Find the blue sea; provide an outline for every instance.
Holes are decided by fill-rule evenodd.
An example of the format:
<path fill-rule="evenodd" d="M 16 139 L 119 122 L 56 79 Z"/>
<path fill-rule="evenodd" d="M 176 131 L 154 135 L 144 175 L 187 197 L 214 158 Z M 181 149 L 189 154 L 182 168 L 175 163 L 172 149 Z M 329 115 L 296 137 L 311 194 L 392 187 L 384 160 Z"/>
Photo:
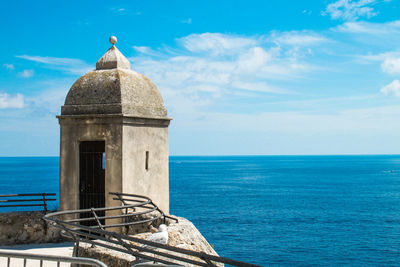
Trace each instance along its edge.
<path fill-rule="evenodd" d="M 342 265 L 365 266 L 400 266 L 400 155 L 388 156 L 240 156 L 218 157 L 170 157 L 170 182 L 171 214 L 185 217 L 193 222 L 221 256 L 264 265 L 295 266 L 333 266 Z M 58 157 L 40 158 L 0 158 L 0 193 L 58 192 L 59 161 Z"/>

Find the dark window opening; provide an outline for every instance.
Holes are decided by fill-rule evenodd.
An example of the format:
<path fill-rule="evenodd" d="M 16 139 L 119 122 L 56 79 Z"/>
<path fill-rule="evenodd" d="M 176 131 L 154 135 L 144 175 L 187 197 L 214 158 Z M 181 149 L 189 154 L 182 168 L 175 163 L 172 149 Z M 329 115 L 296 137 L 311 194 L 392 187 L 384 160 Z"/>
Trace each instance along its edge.
<path fill-rule="evenodd" d="M 148 170 L 149 166 L 149 151 L 146 151 L 145 167 L 146 170 Z"/>

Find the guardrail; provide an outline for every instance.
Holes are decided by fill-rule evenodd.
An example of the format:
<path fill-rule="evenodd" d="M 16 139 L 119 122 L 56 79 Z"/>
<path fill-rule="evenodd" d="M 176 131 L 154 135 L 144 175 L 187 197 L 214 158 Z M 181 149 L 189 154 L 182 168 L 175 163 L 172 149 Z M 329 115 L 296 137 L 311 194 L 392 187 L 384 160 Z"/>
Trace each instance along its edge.
<path fill-rule="evenodd" d="M 47 212 L 48 210 L 46 201 L 54 201 L 58 199 L 54 198 L 45 198 L 51 196 L 56 196 L 56 194 L 54 193 L 34 193 L 32 194 L 10 194 L 0 195 L 0 208 L 13 207 L 43 207 L 44 211 Z M 25 198 L 27 197 L 40 197 L 38 198 Z M 18 203 L 16 204 L 8 204 L 10 203 Z"/>
<path fill-rule="evenodd" d="M 112 199 L 121 201 L 122 206 L 107 207 L 101 208 L 94 208 L 68 211 L 53 213 L 49 215 L 51 217 L 54 213 L 59 216 L 71 218 L 72 219 L 63 219 L 64 222 L 79 225 L 84 225 L 88 226 L 92 229 L 96 228 L 102 230 L 113 227 L 124 227 L 126 232 L 129 233 L 129 227 L 141 224 L 149 224 L 160 219 L 164 224 L 167 218 L 174 220 L 178 223 L 178 219 L 166 215 L 153 203 L 151 199 L 145 196 L 129 194 L 115 193 L 109 193 L 117 197 Z M 114 214 L 106 216 L 106 212 L 111 212 Z"/>
<path fill-rule="evenodd" d="M 137 260 L 132 263 L 139 263 L 140 260 L 146 260 L 166 264 L 172 264 L 202 266 L 216 266 L 217 263 L 228 264 L 232 266 L 254 267 L 259 265 L 251 264 L 209 254 L 171 246 L 140 239 L 129 235 L 129 226 L 140 223 L 148 223 L 161 218 L 166 215 L 147 197 L 143 196 L 118 193 L 112 193 L 121 201 L 123 205 L 114 207 L 55 212 L 45 215 L 44 219 L 51 222 L 54 226 L 64 230 L 65 234 L 74 240 L 76 244 L 75 254 L 79 256 L 79 243 L 82 242 L 121 252 L 134 256 Z M 133 217 L 149 213 L 157 210 L 160 213 L 153 218 L 138 220 Z M 90 212 L 94 215 L 90 218 L 81 218 L 81 214 L 84 217 Z M 123 222 L 115 223 L 108 223 L 116 219 L 123 220 Z M 127 230 L 125 234 L 121 234 L 121 229 L 123 226 Z M 107 212 L 112 212 L 118 215 L 111 215 L 107 216 Z M 97 216 L 97 212 L 100 212 L 106 216 Z M 92 225 L 83 222 L 89 221 L 93 221 Z M 114 231 L 105 230 L 110 227 Z M 138 210 L 139 207 L 145 211 Z M 76 219 L 69 219 L 74 216 Z"/>
<path fill-rule="evenodd" d="M 124 206 L 131 205 L 128 203 L 133 203 L 137 205 L 134 209 L 135 210 L 140 209 L 144 209 L 142 213 L 141 214 L 142 216 L 148 214 L 152 213 L 154 211 L 160 212 L 160 216 L 152 220 L 161 219 L 162 219 L 164 224 L 166 222 L 166 218 L 174 220 L 178 223 L 178 219 L 164 214 L 164 212 L 155 205 L 149 197 L 144 196 L 140 195 L 123 193 L 115 192 L 111 192 L 108 194 L 116 196 L 113 200 L 118 200 L 122 202 Z"/>
<path fill-rule="evenodd" d="M 52 255 L 46 255 L 26 253 L 12 251 L 4 250 L 0 250 L 0 257 L 7 258 L 7 267 L 11 267 L 13 257 L 14 258 L 23 259 L 23 265 L 17 265 L 20 266 L 26 267 L 29 260 L 35 261 L 39 261 L 41 267 L 45 261 L 57 262 L 57 266 L 60 266 L 60 263 L 67 263 L 82 264 L 99 267 L 107 267 L 107 265 L 100 261 L 95 259 L 79 257 L 58 256 Z"/>

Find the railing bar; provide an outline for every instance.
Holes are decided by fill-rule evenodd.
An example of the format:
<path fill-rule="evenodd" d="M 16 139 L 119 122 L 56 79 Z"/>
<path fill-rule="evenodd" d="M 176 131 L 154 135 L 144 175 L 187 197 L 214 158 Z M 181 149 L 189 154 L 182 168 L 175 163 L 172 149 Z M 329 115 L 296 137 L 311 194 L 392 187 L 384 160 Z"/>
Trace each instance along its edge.
<path fill-rule="evenodd" d="M 120 223 L 104 225 L 104 228 L 108 228 L 121 226 L 125 226 L 134 225 L 142 223 L 151 222 L 159 219 L 163 216 L 159 216 L 149 219 L 141 221 L 133 222 L 124 223 Z"/>
<path fill-rule="evenodd" d="M 21 207 L 36 206 L 43 206 L 43 204 L 21 204 L 19 205 L 0 205 L 0 207 Z"/>
<path fill-rule="evenodd" d="M 179 222 L 179 220 L 178 219 L 171 216 L 165 215 L 163 216 L 174 220 L 177 222 Z"/>
<path fill-rule="evenodd" d="M 134 244 L 129 244 L 129 247 L 132 247 L 140 251 L 140 252 L 142 251 L 151 253 L 155 254 L 169 258 L 172 258 L 182 262 L 189 263 L 201 266 L 207 266 L 207 264 L 205 265 L 201 262 L 185 258 L 182 258 L 182 257 L 164 252 L 159 251 L 144 247 L 140 246 L 132 245 Z M 122 241 L 121 238 L 120 240 Z"/>
<path fill-rule="evenodd" d="M 122 195 L 117 194 L 117 199 L 114 198 L 113 200 L 120 200 L 125 206 L 126 204 L 124 200 L 121 196 Z"/>
<path fill-rule="evenodd" d="M 154 206 L 153 209 L 149 211 L 149 210 L 141 212 L 130 213 L 126 214 L 119 215 L 105 216 L 98 216 L 98 219 L 115 219 L 127 217 L 131 217 L 148 213 L 150 213 L 153 211 L 157 210 L 156 206 L 155 208 Z M 64 221 L 71 222 L 77 222 L 94 220 L 96 218 L 92 217 L 87 217 L 89 218 L 82 218 L 76 219 L 66 220 Z"/>
<path fill-rule="evenodd" d="M 152 203 L 146 203 L 142 205 L 143 206 L 132 204 L 124 204 L 127 205 L 136 205 L 133 207 L 148 208 L 152 208 L 157 206 Z M 144 206 L 148 204 L 152 204 L 154 206 Z M 115 198 L 112 199 L 115 200 L 119 200 L 121 199 Z M 140 203 L 144 203 L 142 202 L 140 201 Z M 138 200 L 137 202 L 139 202 Z"/>
<path fill-rule="evenodd" d="M 33 201 L 31 202 L 35 201 L 40 202 L 38 201 L 43 201 L 43 199 L 12 199 L 8 200 L 0 200 L 0 203 L 13 202 L 26 202 Z M 45 199 L 48 200 L 57 200 L 55 199 Z"/>
<path fill-rule="evenodd" d="M 96 220 L 96 222 L 97 222 L 99 227 L 103 230 L 104 230 L 103 226 L 99 220 L 93 208 L 91 208 L 93 215 Z"/>
<path fill-rule="evenodd" d="M 81 225 L 79 225 L 79 229 L 80 228 L 87 231 L 91 231 L 101 235 L 101 234 L 105 234 L 111 236 L 117 237 L 118 236 L 122 237 L 123 239 L 135 242 L 142 244 L 160 248 L 186 254 L 193 256 L 199 257 L 203 255 L 201 253 L 184 249 L 161 244 L 137 238 L 130 236 L 124 236 L 114 232 L 104 231 L 95 228 L 91 228 L 87 226 Z M 53 221 L 57 222 L 56 228 L 57 227 L 63 229 L 67 229 L 72 232 L 79 232 L 78 230 L 74 230 L 62 227 L 58 225 L 63 223 L 71 226 L 76 227 L 77 225 L 72 223 L 59 221 L 58 219 L 53 219 Z M 49 214 L 44 216 L 46 217 L 44 218 L 49 218 Z M 83 233 L 84 236 L 87 233 Z M 98 238 L 98 236 L 95 237 Z"/>
<path fill-rule="evenodd" d="M 40 267 L 43 267 L 43 260 L 40 260 Z"/>
<path fill-rule="evenodd" d="M 45 193 L 42 193 L 43 202 L 44 208 L 44 212 L 47 212 L 47 208 L 46 199 Z"/>
<path fill-rule="evenodd" d="M 91 209 L 82 209 L 80 210 L 72 210 L 62 211 L 51 213 L 51 216 L 73 214 L 88 212 L 91 212 Z M 124 209 L 133 207 L 137 207 L 139 205 L 128 205 L 126 206 L 119 206 L 100 208 L 94 208 L 95 211 L 106 211 L 113 210 Z"/>
<path fill-rule="evenodd" d="M 201 259 L 205 261 L 208 265 L 213 266 L 217 266 L 210 261 L 210 260 L 205 257 L 201 257 Z"/>
<path fill-rule="evenodd" d="M 94 266 L 103 267 L 107 267 L 105 264 L 98 260 L 89 258 L 75 257 L 48 255 L 44 255 L 18 252 L 6 250 L 0 250 L 0 257 L 16 258 L 40 260 L 41 261 L 66 262 L 70 263 L 87 264 Z"/>
<path fill-rule="evenodd" d="M 157 243 L 104 230 L 107 228 L 127 226 L 146 223 L 157 220 L 161 218 L 168 218 L 179 221 L 175 218 L 164 214 L 149 198 L 141 196 L 121 193 L 109 193 L 118 197 L 113 200 L 118 200 L 123 203 L 130 202 L 136 202 L 135 204 L 104 208 L 96 208 L 81 210 L 55 212 L 44 216 L 45 219 L 54 222 L 58 228 L 64 229 L 71 234 L 72 237 L 77 237 L 85 242 L 93 244 L 98 243 L 88 239 L 91 237 L 122 248 L 117 249 L 116 247 L 110 246 L 100 243 L 98 245 L 126 253 L 138 257 L 145 258 L 144 255 L 137 255 L 136 250 L 151 253 L 160 257 L 164 257 L 178 260 L 184 262 L 202 266 L 210 266 L 217 262 L 237 266 L 257 266 L 259 265 L 250 264 L 201 252 L 194 251 Z M 116 219 L 130 217 L 141 214 L 147 214 L 155 211 L 161 213 L 153 218 L 137 221 L 102 225 L 98 219 Z M 110 216 L 97 216 L 97 212 L 104 212 L 108 210 L 126 210 L 137 208 L 149 209 L 142 211 Z M 75 219 L 63 221 L 57 218 L 67 214 L 74 215 L 88 213 L 93 213 L 94 217 Z M 166 250 L 166 252 L 149 249 L 150 251 L 141 246 L 139 247 L 129 243 L 134 242 L 154 248 L 158 248 Z M 89 226 L 76 224 L 81 221 L 92 221 L 97 220 L 97 226 Z M 175 253 L 193 256 L 198 258 L 199 262 L 184 258 L 180 255 Z M 145 199 L 147 201 L 143 201 L 127 198 L 125 196 Z M 170 255 L 171 252 L 176 254 Z M 136 249 L 133 252 L 132 248 Z"/>
<path fill-rule="evenodd" d="M 116 224 L 105 225 L 102 227 L 106 228 L 122 226 L 134 225 L 142 223 L 144 223 L 156 220 L 162 217 L 161 215 L 158 216 L 153 218 L 140 221 L 124 223 Z"/>
<path fill-rule="evenodd" d="M 141 257 L 140 252 L 142 251 L 155 254 L 169 258 L 172 258 L 184 262 L 194 264 L 200 266 L 207 266 L 207 264 L 189 259 L 183 258 L 179 256 L 170 254 L 163 252 L 144 247 L 142 247 L 131 244 L 124 242 L 123 238 L 116 235 L 112 236 L 118 240 L 113 239 L 109 239 L 102 237 L 97 236 L 92 234 L 79 231 L 76 231 L 75 234 L 80 236 L 84 236 L 93 238 L 113 244 L 122 246 L 127 250 L 120 249 L 116 247 L 112 246 L 105 245 L 104 243 L 100 242 L 93 241 L 89 239 L 80 237 L 81 242 L 88 242 L 88 241 L 92 244 L 94 244 L 116 250 L 126 253 L 127 251 L 132 253 L 131 254 L 136 257 Z M 138 252 L 133 251 L 129 248 L 133 248 L 139 250 Z M 157 257 L 152 259 L 158 259 Z M 154 243 L 157 244 L 159 243 Z"/>
<path fill-rule="evenodd" d="M 140 255 L 141 251 L 155 254 L 165 257 L 175 259 L 182 262 L 194 264 L 200 266 L 207 266 L 209 265 L 202 262 L 197 261 L 185 258 L 183 258 L 177 255 L 169 254 L 168 253 L 159 251 L 144 247 L 138 246 L 124 242 L 121 237 L 114 237 L 118 240 L 104 238 L 82 232 L 79 232 L 75 234 L 86 236 L 100 240 L 105 241 L 112 244 L 119 245 L 125 248 L 127 250 L 123 252 L 123 249 L 119 249 L 115 247 L 111 246 L 106 246 L 109 248 L 118 250 L 125 253 L 128 251 L 132 253 L 130 254 L 136 257 L 143 257 Z M 96 243 L 96 245 L 105 247 L 104 246 L 105 244 L 101 242 L 98 242 L 90 240 L 90 243 Z M 80 238 L 81 242 L 87 242 L 88 240 L 89 239 Z M 139 251 L 137 252 L 132 250 L 131 248 L 137 249 Z M 160 259 L 155 257 L 152 259 Z"/>
<path fill-rule="evenodd" d="M 134 252 L 134 256 L 138 258 L 146 259 L 148 260 L 155 261 L 166 264 L 173 264 L 175 263 L 166 260 L 160 259 L 146 255 L 142 254 L 138 252 Z M 125 253 L 126 253 L 127 250 L 108 245 L 94 241 L 90 240 L 82 240 L 82 242 L 84 242 L 107 248 Z"/>
<path fill-rule="evenodd" d="M 92 232 L 99 232 L 106 233 L 106 234 L 115 238 L 119 238 L 128 240 L 131 239 L 135 242 L 142 244 L 148 245 L 154 247 L 160 248 L 176 252 L 200 258 L 209 256 L 208 254 L 198 253 L 200 252 L 191 251 L 184 249 L 173 247 L 141 239 L 124 236 L 121 235 L 113 232 L 102 231 L 97 229 L 93 229 L 94 231 Z M 114 240 L 105 238 L 88 233 L 82 232 L 78 230 L 74 230 L 70 232 L 72 232 L 78 235 L 91 237 L 94 238 L 118 245 Z M 161 254 L 163 252 L 159 252 L 152 250 L 146 252 L 149 252 L 157 254 Z M 221 262 L 218 258 L 218 257 L 213 261 Z M 144 248 L 140 249 L 145 251 L 148 249 Z M 246 266 L 257 266 L 255 265 L 243 265 Z M 87 242 L 85 238 L 83 242 Z M 102 243 L 97 244 L 101 246 Z M 129 245 L 131 246 L 137 248 L 133 245 Z M 167 254 L 163 256 L 165 256 L 170 254 L 168 254 Z M 192 253 L 187 253 L 187 252 L 191 252 Z M 242 266 L 240 265 L 235 265 L 238 266 Z M 203 265 L 206 266 L 208 265 Z"/>
<path fill-rule="evenodd" d="M 118 198 L 113 198 L 113 200 L 120 200 L 122 202 L 123 201 L 138 202 L 144 202 L 141 200 L 136 200 L 132 199 L 120 198 L 122 199 Z"/>
<path fill-rule="evenodd" d="M 118 199 L 124 204 L 122 205 L 127 205 L 127 204 L 123 198 L 122 198 L 120 194 L 117 194 Z M 128 208 L 126 208 L 125 211 L 126 215 L 128 212 Z M 133 208 L 132 207 L 133 211 L 137 211 L 135 210 L 137 209 Z M 127 230 L 127 234 L 129 231 L 129 227 Z M 115 200 L 114 198 L 113 200 Z"/>
<path fill-rule="evenodd" d="M 156 220 L 162 217 L 161 215 L 157 215 L 159 216 L 148 219 L 139 221 L 135 221 L 126 223 L 115 224 L 103 225 L 104 228 L 107 228 L 121 226 L 135 225 L 137 224 L 144 223 Z M 77 221 L 67 220 L 69 221 L 64 221 L 64 223 L 67 223 L 73 226 L 77 226 L 76 224 L 72 224 L 72 222 L 76 222 Z M 95 226 L 87 226 L 91 229 L 96 229 L 99 227 Z M 81 220 L 84 221 L 93 221 L 93 219 L 91 220 Z M 105 219 L 108 219 L 106 216 Z M 81 219 L 85 219 L 87 218 L 83 218 Z M 81 225 L 78 226 L 81 227 Z M 92 216 L 91 218 L 93 218 Z M 77 218 L 76 220 L 78 220 Z"/>
<path fill-rule="evenodd" d="M 129 196 L 134 197 L 141 198 L 149 200 L 151 200 L 150 198 L 146 196 L 133 194 L 123 193 L 114 192 L 110 192 L 109 194 L 114 195 Z"/>
<path fill-rule="evenodd" d="M 0 197 L 11 197 L 26 196 L 42 196 L 42 193 L 35 193 L 31 194 L 12 194 L 0 195 Z M 47 196 L 56 196 L 56 193 L 43 193 Z"/>
<path fill-rule="evenodd" d="M 10 267 L 10 257 L 8 257 L 7 260 L 7 267 Z"/>
<path fill-rule="evenodd" d="M 23 261 L 24 263 L 23 262 L 24 265 L 22 266 L 26 267 L 26 265 L 27 259 L 25 257 Z"/>
<path fill-rule="evenodd" d="M 119 236 L 126 240 L 136 242 L 141 244 L 150 245 L 150 246 L 164 249 L 200 258 L 203 257 L 208 257 L 210 260 L 235 266 L 260 266 L 256 265 L 247 263 L 226 258 L 198 252 L 185 249 L 157 243 L 137 238 L 130 236 L 124 236 L 114 232 L 105 231 L 94 228 L 86 227 L 88 226 L 79 225 L 80 228 L 86 230 L 91 231 L 97 233 L 101 235 L 107 235 L 116 237 Z M 56 219 L 52 218 L 52 220 L 58 223 L 62 223 L 76 227 L 77 225 L 72 223 L 64 222 L 60 221 Z M 50 219 L 48 215 L 44 217 Z"/>
<path fill-rule="evenodd" d="M 127 243 L 126 245 L 126 241 L 125 243 L 121 238 L 117 238 L 117 239 L 119 242 L 119 244 L 126 248 L 132 255 L 135 254 L 135 253 Z"/>

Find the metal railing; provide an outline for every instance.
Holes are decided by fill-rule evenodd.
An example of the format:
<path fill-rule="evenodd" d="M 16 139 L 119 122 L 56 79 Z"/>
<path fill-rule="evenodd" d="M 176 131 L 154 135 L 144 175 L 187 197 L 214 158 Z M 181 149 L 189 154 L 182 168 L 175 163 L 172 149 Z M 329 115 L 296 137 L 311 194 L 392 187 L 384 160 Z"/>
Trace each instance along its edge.
<path fill-rule="evenodd" d="M 44 212 L 48 212 L 47 201 L 54 201 L 58 199 L 54 198 L 45 198 L 51 196 L 56 196 L 56 194 L 54 193 L 34 193 L 32 194 L 12 194 L 0 195 L 0 208 L 15 207 L 43 207 Z M 27 197 L 37 197 L 35 198 L 25 198 Z M 15 203 L 13 204 L 8 204 L 10 203 Z"/>
<path fill-rule="evenodd" d="M 153 203 L 151 199 L 145 196 L 119 193 L 108 193 L 114 196 L 113 200 L 119 200 L 122 205 L 111 207 L 83 209 L 52 213 L 45 217 L 45 219 L 56 215 L 59 217 L 63 217 L 63 221 L 67 223 L 71 223 L 75 225 L 84 225 L 88 226 L 92 229 L 100 229 L 105 230 L 106 228 L 117 227 L 124 227 L 127 234 L 129 231 L 129 227 L 142 224 L 143 225 L 149 225 L 155 221 L 159 220 L 165 223 L 167 218 L 174 220 L 178 223 L 178 219 L 166 215 Z M 112 213 L 114 215 L 105 215 L 108 213 Z"/>
<path fill-rule="evenodd" d="M 127 205 L 133 204 L 137 205 L 133 210 L 135 211 L 141 209 L 143 209 L 143 211 L 137 211 L 136 214 L 142 213 L 140 215 L 145 216 L 143 215 L 149 214 L 155 211 L 159 213 L 159 215 L 157 218 L 153 218 L 152 222 L 153 221 L 158 219 L 162 219 L 163 223 L 165 223 L 167 218 L 170 219 L 174 220 L 178 223 L 178 219 L 164 214 L 164 212 L 155 205 L 149 197 L 144 196 L 140 195 L 123 193 L 115 192 L 111 192 L 108 194 L 116 196 L 113 200 L 119 200 L 125 206 L 129 206 Z M 128 211 L 125 212 L 128 213 Z"/>
<path fill-rule="evenodd" d="M 253 267 L 258 265 L 251 264 L 209 254 L 171 246 L 140 239 L 129 235 L 129 226 L 141 223 L 150 223 L 158 219 L 163 219 L 164 223 L 166 218 L 175 218 L 165 215 L 148 197 L 136 195 L 117 193 L 111 193 L 122 202 L 122 206 L 102 208 L 96 208 L 81 210 L 65 211 L 50 213 L 44 216 L 44 219 L 51 222 L 54 226 L 64 230 L 65 235 L 73 239 L 76 244 L 75 256 L 79 256 L 79 243 L 82 242 L 124 253 L 134 256 L 136 260 L 132 264 L 138 263 L 142 260 L 144 260 L 166 264 L 172 264 L 202 266 L 215 266 L 219 263 L 237 266 Z M 137 216 L 150 213 L 155 211 L 159 212 L 155 217 L 138 219 Z M 81 218 L 80 215 L 89 213 L 92 212 L 93 216 L 89 218 Z M 96 225 L 81 224 L 89 220 L 96 223 Z M 104 212 L 105 216 L 97 216 L 96 212 Z M 123 221 L 121 222 L 110 222 L 115 219 Z M 125 234 L 121 234 L 121 232 L 125 228 Z M 113 213 L 113 215 L 107 215 L 107 213 Z M 130 219 L 132 216 L 137 218 Z M 113 228 L 108 231 L 107 228 Z"/>
<path fill-rule="evenodd" d="M 5 250 L 0 250 L 0 257 L 7 258 L 7 267 L 11 267 L 13 262 L 11 259 L 16 259 L 14 258 L 23 259 L 23 265 L 18 265 L 21 266 L 26 267 L 28 262 L 34 261 L 39 261 L 41 267 L 45 265 L 42 264 L 46 261 L 57 262 L 57 266 L 60 266 L 60 263 L 67 263 L 82 264 L 99 267 L 107 267 L 107 265 L 98 260 L 89 258 L 77 257 L 60 256 L 35 254 L 18 252 Z"/>

